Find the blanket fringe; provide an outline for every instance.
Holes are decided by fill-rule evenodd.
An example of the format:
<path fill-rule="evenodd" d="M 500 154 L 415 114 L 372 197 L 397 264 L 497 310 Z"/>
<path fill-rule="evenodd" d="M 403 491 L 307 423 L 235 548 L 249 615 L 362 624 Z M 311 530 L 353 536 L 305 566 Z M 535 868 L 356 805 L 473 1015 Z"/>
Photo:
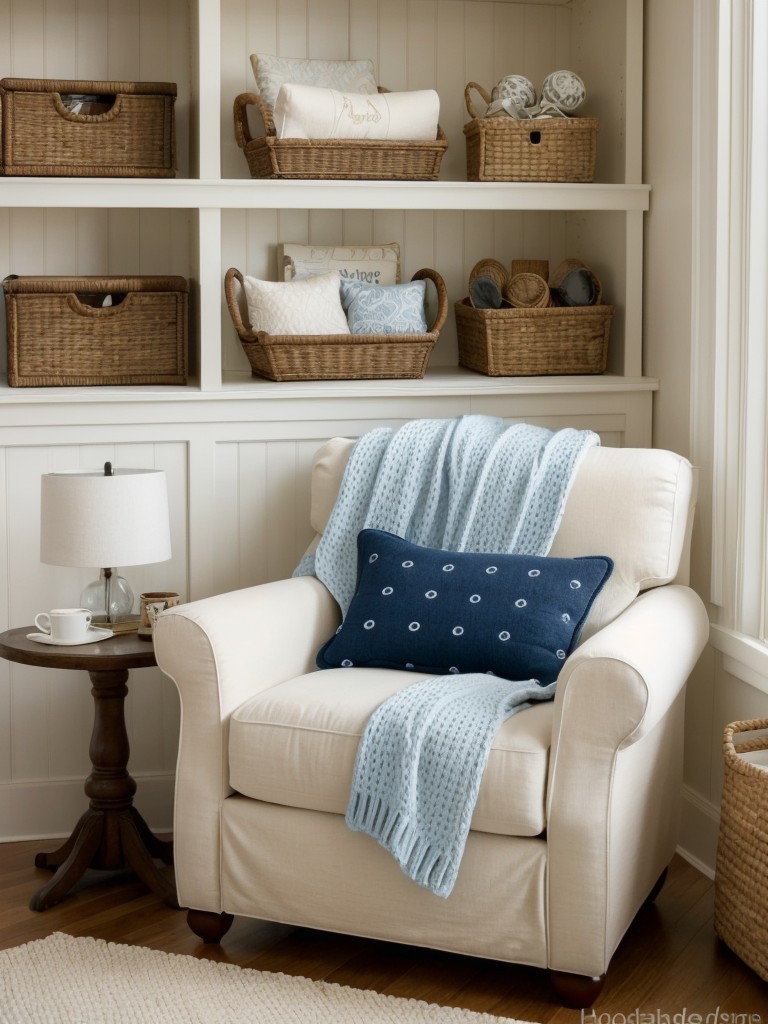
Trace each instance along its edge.
<path fill-rule="evenodd" d="M 394 857 L 401 868 L 413 881 L 446 899 L 453 887 L 458 866 L 458 862 L 423 836 L 418 827 L 410 822 L 400 809 L 390 807 L 380 796 L 356 790 L 352 794 L 346 816 L 346 823 L 351 830 L 363 832 L 371 836 Z"/>

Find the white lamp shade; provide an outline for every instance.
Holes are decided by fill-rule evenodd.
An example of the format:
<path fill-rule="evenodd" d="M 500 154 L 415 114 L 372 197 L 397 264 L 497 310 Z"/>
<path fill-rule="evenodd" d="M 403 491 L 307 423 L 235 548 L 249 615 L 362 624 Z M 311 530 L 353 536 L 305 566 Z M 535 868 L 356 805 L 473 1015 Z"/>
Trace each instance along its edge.
<path fill-rule="evenodd" d="M 107 477 L 102 470 L 44 473 L 41 483 L 41 561 L 48 564 L 81 567 L 111 567 L 149 564 L 168 560 L 171 556 L 171 546 L 166 477 L 162 470 L 116 469 Z"/>

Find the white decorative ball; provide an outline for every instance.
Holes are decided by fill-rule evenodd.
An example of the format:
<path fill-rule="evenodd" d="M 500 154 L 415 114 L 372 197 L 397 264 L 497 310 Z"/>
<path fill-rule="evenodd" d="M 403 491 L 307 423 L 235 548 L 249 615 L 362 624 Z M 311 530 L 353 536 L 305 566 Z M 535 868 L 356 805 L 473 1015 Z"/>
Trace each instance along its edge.
<path fill-rule="evenodd" d="M 509 99 L 517 106 L 523 108 L 534 105 L 536 101 L 536 95 L 534 87 L 530 80 L 521 75 L 509 75 L 500 80 L 494 87 L 492 91 L 492 101 Z"/>
<path fill-rule="evenodd" d="M 559 109 L 565 112 L 571 112 L 577 109 L 587 96 L 583 80 L 575 73 L 565 70 L 550 73 L 545 79 L 542 88 L 542 100 L 556 105 Z"/>

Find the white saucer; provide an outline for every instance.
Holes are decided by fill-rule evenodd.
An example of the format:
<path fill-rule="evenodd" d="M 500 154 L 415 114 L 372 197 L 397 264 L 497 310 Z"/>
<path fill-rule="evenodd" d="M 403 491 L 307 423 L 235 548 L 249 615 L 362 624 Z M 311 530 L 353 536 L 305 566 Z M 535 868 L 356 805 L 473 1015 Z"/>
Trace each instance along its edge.
<path fill-rule="evenodd" d="M 27 639 L 40 643 L 57 646 L 74 646 L 87 644 L 102 640 L 108 639 L 114 635 L 112 631 L 108 629 L 103 629 L 94 627 L 90 627 L 84 639 L 72 640 L 57 639 L 45 633 L 33 633 L 27 634 Z"/>

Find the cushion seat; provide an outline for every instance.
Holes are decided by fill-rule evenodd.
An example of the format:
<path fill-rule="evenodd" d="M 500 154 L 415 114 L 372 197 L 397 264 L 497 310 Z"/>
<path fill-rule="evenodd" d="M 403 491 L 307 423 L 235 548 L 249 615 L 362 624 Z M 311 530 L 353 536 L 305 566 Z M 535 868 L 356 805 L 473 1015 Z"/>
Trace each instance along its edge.
<path fill-rule="evenodd" d="M 231 718 L 229 745 L 230 785 L 241 794 L 260 801 L 344 815 L 347 807 L 357 747 L 366 724 L 376 707 L 396 692 L 427 676 L 412 672 L 370 668 L 344 668 L 308 673 L 263 691 L 241 705 Z M 495 737 L 471 824 L 474 831 L 513 836 L 537 836 L 545 830 L 545 803 L 553 704 L 545 701 L 508 718 Z"/>

